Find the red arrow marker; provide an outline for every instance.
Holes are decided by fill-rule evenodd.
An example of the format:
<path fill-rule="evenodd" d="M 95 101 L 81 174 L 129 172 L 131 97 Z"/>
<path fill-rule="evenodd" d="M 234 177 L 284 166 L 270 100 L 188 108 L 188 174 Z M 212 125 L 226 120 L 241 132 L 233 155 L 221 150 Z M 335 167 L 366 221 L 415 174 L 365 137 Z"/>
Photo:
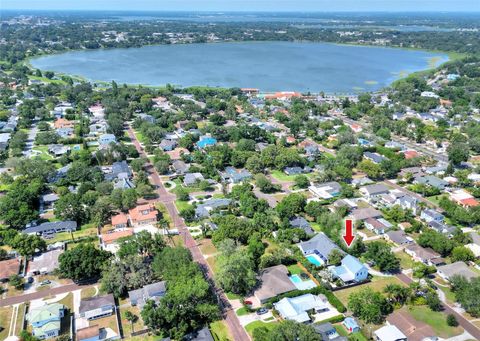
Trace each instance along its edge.
<path fill-rule="evenodd" d="M 353 234 L 353 221 L 350 219 L 346 219 L 345 222 L 345 233 L 343 236 L 343 238 L 347 246 L 350 247 L 355 237 Z"/>

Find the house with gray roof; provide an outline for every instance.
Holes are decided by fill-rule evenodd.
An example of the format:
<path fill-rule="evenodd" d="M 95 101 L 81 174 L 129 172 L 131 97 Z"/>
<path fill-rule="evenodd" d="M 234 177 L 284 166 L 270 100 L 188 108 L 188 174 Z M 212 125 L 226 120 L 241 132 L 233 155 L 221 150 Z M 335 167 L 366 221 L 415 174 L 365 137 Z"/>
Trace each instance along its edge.
<path fill-rule="evenodd" d="M 233 167 L 226 167 L 224 172 L 221 172 L 221 177 L 223 181 L 231 183 L 239 183 L 243 181 L 249 180 L 252 176 L 252 174 L 248 171 L 244 169 L 238 170 Z"/>
<path fill-rule="evenodd" d="M 289 271 L 285 265 L 277 265 L 270 267 L 266 268 L 260 271 L 258 277 L 257 276 L 259 285 L 254 292 L 254 296 L 262 303 L 264 303 L 270 299 L 277 296 L 297 289 L 293 282 L 289 279 Z"/>
<path fill-rule="evenodd" d="M 154 283 L 145 286 L 139 289 L 134 290 L 127 292 L 132 306 L 138 306 L 141 310 L 148 300 L 153 300 L 157 302 L 163 297 L 165 296 L 166 292 L 166 281 L 162 281 Z"/>
<path fill-rule="evenodd" d="M 460 276 L 464 277 L 469 280 L 480 276 L 478 273 L 471 270 L 465 262 L 461 261 L 457 261 L 457 262 L 437 267 L 437 272 L 444 280 L 448 281 L 454 276 Z"/>
<path fill-rule="evenodd" d="M 188 173 L 184 175 L 184 180 L 183 182 L 185 186 L 193 186 L 197 184 L 199 182 L 205 180 L 205 179 L 201 173 Z"/>
<path fill-rule="evenodd" d="M 89 298 L 83 299 L 80 302 L 79 312 L 81 317 L 88 320 L 92 320 L 112 315 L 116 311 L 116 306 L 114 298 L 112 294 L 108 294 L 103 296 L 97 296 Z"/>
<path fill-rule="evenodd" d="M 172 167 L 176 174 L 178 175 L 182 175 L 186 173 L 190 167 L 190 165 L 181 160 L 177 160 L 172 163 Z"/>
<path fill-rule="evenodd" d="M 314 254 L 321 258 L 323 262 L 328 264 L 330 255 L 333 250 L 337 250 L 344 253 L 337 245 L 322 232 L 320 232 L 309 240 L 302 242 L 297 245 L 305 256 Z"/>
<path fill-rule="evenodd" d="M 414 183 L 430 186 L 436 188 L 440 190 L 444 190 L 449 184 L 448 182 L 442 179 L 432 175 L 425 175 L 427 176 L 416 177 L 414 181 Z"/>
<path fill-rule="evenodd" d="M 77 221 L 57 221 L 55 222 L 46 222 L 39 225 L 30 226 L 23 230 L 22 233 L 29 234 L 37 235 L 41 236 L 45 238 L 53 237 L 56 233 L 65 232 L 71 232 L 76 231 L 77 227 Z"/>
<path fill-rule="evenodd" d="M 160 142 L 159 147 L 164 151 L 171 151 L 176 148 L 177 144 L 177 141 L 168 139 L 164 139 Z"/>
<path fill-rule="evenodd" d="M 318 324 L 314 324 L 311 326 L 315 329 L 316 333 L 320 335 L 321 339 L 321 340 L 328 341 L 348 341 L 347 337 L 341 336 L 340 336 L 335 328 L 331 323 L 327 322 L 327 323 Z"/>
<path fill-rule="evenodd" d="M 215 209 L 225 208 L 229 206 L 232 202 L 232 199 L 228 199 L 224 198 L 226 199 L 210 199 L 206 201 L 202 204 L 198 205 L 195 210 L 195 214 L 197 218 L 205 218 L 210 216 L 210 212 Z"/>
<path fill-rule="evenodd" d="M 382 213 L 378 210 L 372 207 L 367 207 L 365 208 L 358 208 L 353 210 L 351 214 L 352 218 L 356 221 L 362 221 L 371 218 L 378 218 L 382 217 Z"/>
<path fill-rule="evenodd" d="M 385 239 L 390 241 L 399 246 L 403 245 L 407 245 L 413 243 L 413 241 L 404 231 L 400 230 L 393 230 L 385 233 L 384 237 Z"/>
<path fill-rule="evenodd" d="M 390 190 L 386 185 L 382 184 L 371 184 L 373 185 L 368 185 L 360 188 L 360 190 L 359 190 L 365 198 L 371 201 L 375 201 L 377 199 L 382 195 L 387 194 L 391 191 Z"/>
<path fill-rule="evenodd" d="M 70 151 L 71 150 L 69 146 L 67 146 L 60 144 L 53 144 L 55 145 L 50 145 L 48 148 L 48 153 L 54 156 L 55 157 L 59 157 L 68 154 Z"/>
<path fill-rule="evenodd" d="M 312 235 L 315 233 L 312 228 L 309 222 L 304 218 L 300 216 L 298 216 L 291 219 L 290 220 L 290 226 L 294 228 L 298 228 L 304 230 L 308 235 Z"/>
<path fill-rule="evenodd" d="M 387 158 L 377 153 L 368 152 L 364 152 L 364 157 L 368 160 L 376 164 L 380 164 L 382 161 L 387 160 L 388 160 Z"/>
<path fill-rule="evenodd" d="M 116 179 L 120 179 L 125 178 L 129 179 L 131 178 L 133 174 L 128 164 L 125 160 L 120 161 L 114 162 L 111 166 L 103 167 L 102 168 L 105 178 L 105 180 L 109 181 L 113 181 Z"/>

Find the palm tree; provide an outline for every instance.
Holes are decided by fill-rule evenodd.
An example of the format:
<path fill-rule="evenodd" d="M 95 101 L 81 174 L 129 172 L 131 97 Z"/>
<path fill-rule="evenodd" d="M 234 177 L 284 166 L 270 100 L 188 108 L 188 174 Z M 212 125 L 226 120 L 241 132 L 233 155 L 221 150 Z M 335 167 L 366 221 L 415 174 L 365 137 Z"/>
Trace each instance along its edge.
<path fill-rule="evenodd" d="M 138 320 L 138 316 L 137 316 L 131 312 L 130 311 L 126 311 L 125 316 L 126 320 L 130 322 L 131 326 L 132 333 L 134 333 L 134 323 Z"/>

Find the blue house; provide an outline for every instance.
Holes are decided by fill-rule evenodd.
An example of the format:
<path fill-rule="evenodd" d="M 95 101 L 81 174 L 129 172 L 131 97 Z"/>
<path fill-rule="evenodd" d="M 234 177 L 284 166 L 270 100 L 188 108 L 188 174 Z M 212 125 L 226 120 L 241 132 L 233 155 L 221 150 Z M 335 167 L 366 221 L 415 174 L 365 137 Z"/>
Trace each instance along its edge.
<path fill-rule="evenodd" d="M 351 333 L 359 332 L 360 330 L 360 328 L 356 321 L 353 317 L 347 317 L 342 323 L 348 332 Z"/>
<path fill-rule="evenodd" d="M 367 279 L 368 275 L 368 269 L 355 257 L 350 255 L 346 255 L 342 260 L 340 266 L 333 267 L 333 266 L 329 268 L 333 277 L 338 278 L 344 283 L 350 283 L 354 282 L 356 283 L 361 282 Z"/>
<path fill-rule="evenodd" d="M 104 134 L 99 137 L 98 141 L 101 146 L 107 146 L 112 143 L 117 143 L 115 135 L 111 134 Z"/>
<path fill-rule="evenodd" d="M 217 142 L 217 141 L 215 138 L 207 136 L 204 136 L 200 138 L 200 139 L 197 143 L 198 148 L 204 149 L 205 148 L 210 146 L 214 146 Z"/>
<path fill-rule="evenodd" d="M 438 223 L 442 223 L 444 220 L 444 216 L 440 213 L 432 209 L 426 209 L 421 212 L 420 218 L 425 221 L 425 222 L 430 223 L 434 221 Z"/>

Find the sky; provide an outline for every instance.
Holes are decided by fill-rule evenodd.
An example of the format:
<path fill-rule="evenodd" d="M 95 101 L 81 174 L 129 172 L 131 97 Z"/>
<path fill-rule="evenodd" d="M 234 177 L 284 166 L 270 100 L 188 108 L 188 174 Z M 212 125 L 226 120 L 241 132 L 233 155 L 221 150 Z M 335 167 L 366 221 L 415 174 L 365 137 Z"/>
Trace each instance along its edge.
<path fill-rule="evenodd" d="M 276 12 L 283 11 L 314 12 L 356 11 L 365 11 L 369 12 L 376 11 L 399 12 L 409 11 L 450 12 L 480 12 L 480 0 L 133 0 L 12 0 L 0 0 L 0 9 L 24 9 L 47 10 L 53 9 L 66 10 L 122 10 L 141 11 L 145 10 L 160 11 L 268 11 Z"/>

